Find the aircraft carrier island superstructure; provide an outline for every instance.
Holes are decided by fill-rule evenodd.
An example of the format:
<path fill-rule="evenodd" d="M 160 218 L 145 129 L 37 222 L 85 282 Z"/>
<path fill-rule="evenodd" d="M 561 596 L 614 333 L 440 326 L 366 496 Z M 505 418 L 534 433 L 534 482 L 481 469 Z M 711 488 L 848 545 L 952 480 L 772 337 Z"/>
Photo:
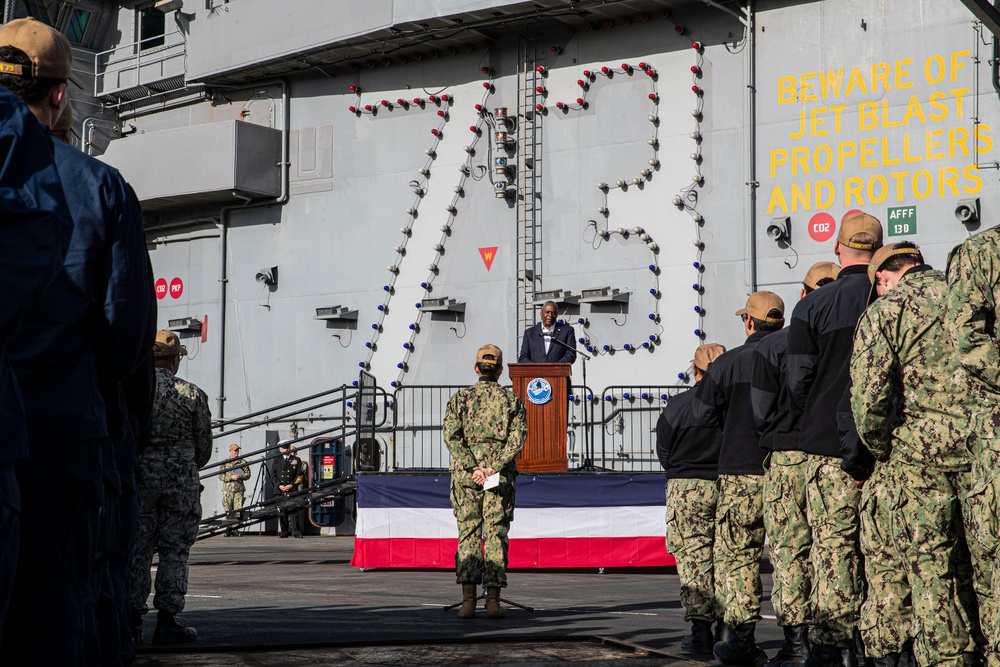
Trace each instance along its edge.
<path fill-rule="evenodd" d="M 859 208 L 881 219 L 888 241 L 913 239 L 938 269 L 954 245 L 999 215 L 996 131 L 1000 107 L 992 5 L 980 0 L 288 0 L 172 0 L 125 2 L 32 0 L 6 3 L 7 17 L 33 15 L 68 33 L 87 89 L 73 92 L 82 149 L 119 168 L 142 201 L 159 305 L 159 326 L 178 330 L 190 352 L 179 373 L 207 390 L 215 419 L 232 419 L 356 382 L 362 370 L 378 384 L 368 407 L 381 415 L 372 464 L 380 470 L 448 465 L 437 430 L 449 389 L 472 382 L 475 349 L 492 341 L 514 362 L 522 333 L 545 301 L 552 300 L 591 360 L 574 364 L 567 443 L 571 465 L 590 459 L 611 470 L 657 471 L 652 429 L 661 406 L 679 387 L 688 386 L 691 354 L 703 341 L 739 345 L 744 333 L 734 313 L 753 290 L 772 289 L 792 308 L 809 265 L 833 258 L 833 241 L 842 216 Z M 335 403 L 218 439 L 218 460 L 232 439 L 249 451 L 263 448 L 266 430 L 300 438 L 341 426 L 355 414 Z M 206 478 L 205 513 L 220 506 L 218 481 Z"/>

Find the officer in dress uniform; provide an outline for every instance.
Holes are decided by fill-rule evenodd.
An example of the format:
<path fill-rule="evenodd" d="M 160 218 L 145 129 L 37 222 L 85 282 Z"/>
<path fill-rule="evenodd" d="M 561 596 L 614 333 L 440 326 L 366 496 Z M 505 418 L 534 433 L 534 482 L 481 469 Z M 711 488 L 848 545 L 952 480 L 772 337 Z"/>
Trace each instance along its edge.
<path fill-rule="evenodd" d="M 305 466 L 301 459 L 296 455 L 296 448 L 286 441 L 282 441 L 278 446 L 284 458 L 278 461 L 277 492 L 283 496 L 287 496 L 301 489 L 305 476 Z M 290 533 L 294 538 L 302 538 L 299 511 L 294 511 L 290 514 L 282 507 L 279 518 L 279 538 L 288 538 Z"/>
<path fill-rule="evenodd" d="M 251 475 L 249 466 L 245 460 L 239 457 L 240 447 L 234 443 L 229 446 L 230 460 L 220 468 L 219 478 L 223 481 L 222 501 L 224 510 L 227 514 L 227 519 L 236 521 L 240 518 L 238 513 L 242 510 L 245 500 L 245 489 L 244 480 L 249 479 Z M 238 529 L 229 527 L 226 531 L 225 536 L 239 536 Z"/>

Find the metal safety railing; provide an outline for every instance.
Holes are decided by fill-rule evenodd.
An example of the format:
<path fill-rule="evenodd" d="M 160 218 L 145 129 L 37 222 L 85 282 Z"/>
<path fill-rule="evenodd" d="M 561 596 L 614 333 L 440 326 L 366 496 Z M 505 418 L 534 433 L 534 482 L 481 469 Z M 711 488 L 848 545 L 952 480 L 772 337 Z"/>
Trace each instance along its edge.
<path fill-rule="evenodd" d="M 94 55 L 94 95 L 98 98 L 112 97 L 115 102 L 133 101 L 185 88 L 186 35 L 178 29 L 99 52 Z"/>
<path fill-rule="evenodd" d="M 570 467 L 589 466 L 626 472 L 655 471 L 661 469 L 655 453 L 655 426 L 660 413 L 670 397 L 687 387 L 680 385 L 634 386 L 611 386 L 598 393 L 581 385 L 573 385 L 568 408 L 566 453 Z M 415 385 L 397 388 L 392 396 L 390 409 L 391 421 L 377 431 L 386 441 L 387 458 L 381 470 L 425 468 L 446 468 L 450 457 L 443 440 L 442 423 L 448 399 L 465 385 Z"/>
<path fill-rule="evenodd" d="M 263 427 L 294 423 L 298 431 L 310 431 L 290 440 L 294 444 L 324 436 L 342 439 L 351 453 L 354 469 L 384 472 L 399 470 L 448 468 L 450 458 L 443 437 L 443 419 L 449 398 L 466 385 L 415 385 L 398 387 L 390 394 L 376 384 L 374 377 L 363 372 L 360 381 L 215 424 L 217 439 Z M 655 426 L 660 413 L 672 396 L 688 387 L 681 385 L 614 385 L 597 392 L 581 385 L 572 385 L 568 407 L 566 453 L 570 468 L 585 466 L 625 472 L 647 472 L 660 470 L 655 451 Z M 265 464 L 278 454 L 263 445 L 246 453 L 244 457 L 251 464 Z M 204 478 L 215 474 L 228 459 L 221 459 L 203 468 Z M 319 425 L 317 430 L 308 429 L 310 422 Z"/>
<path fill-rule="evenodd" d="M 275 518 L 279 513 L 327 504 L 354 491 L 354 471 L 388 472 L 419 469 L 446 469 L 451 459 L 443 438 L 443 419 L 449 399 L 467 385 L 418 385 L 397 387 L 391 395 L 378 386 L 374 377 L 362 371 L 358 381 L 213 424 L 215 440 L 245 435 L 266 427 L 287 426 L 295 436 L 284 441 L 297 446 L 302 459 L 309 462 L 311 444 L 338 439 L 348 462 L 336 478 L 309 474 L 310 484 L 291 496 L 274 496 L 269 487 L 275 483 L 271 462 L 282 455 L 271 441 L 240 454 L 249 467 L 257 469 L 254 489 L 249 494 L 249 503 L 236 518 L 219 513 L 202 521 L 202 538 Z M 687 387 L 679 385 L 608 386 L 598 393 L 582 385 L 572 385 L 569 398 L 566 438 L 568 468 L 652 473 L 661 469 L 655 453 L 655 426 L 660 413 L 671 397 Z M 202 467 L 202 480 L 213 477 L 231 465 L 231 459 L 224 458 Z"/>

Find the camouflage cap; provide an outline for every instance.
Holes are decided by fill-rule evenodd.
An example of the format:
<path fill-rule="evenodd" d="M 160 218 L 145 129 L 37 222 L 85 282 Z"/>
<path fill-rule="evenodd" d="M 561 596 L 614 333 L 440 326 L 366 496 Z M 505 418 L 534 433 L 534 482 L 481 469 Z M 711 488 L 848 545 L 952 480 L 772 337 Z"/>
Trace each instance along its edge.
<path fill-rule="evenodd" d="M 491 363 L 499 366 L 503 363 L 502 351 L 496 346 L 492 344 L 487 344 L 480 347 L 477 352 L 476 363 Z"/>
<path fill-rule="evenodd" d="M 229 451 L 239 451 L 240 447 L 235 443 L 234 443 L 229 446 Z"/>
<path fill-rule="evenodd" d="M 715 343 L 700 345 L 695 352 L 694 357 L 691 362 L 694 367 L 703 372 L 707 370 L 711 363 L 715 361 L 721 355 L 727 351 L 723 345 Z"/>
<path fill-rule="evenodd" d="M 73 57 L 69 41 L 63 34 L 44 23 L 29 17 L 11 21 L 0 28 L 0 46 L 11 46 L 24 52 L 31 61 L 30 71 L 26 71 L 25 66 L 0 61 L 0 73 L 17 76 L 69 80 L 82 90 L 83 84 L 72 72 Z"/>
<path fill-rule="evenodd" d="M 921 251 L 917 247 L 911 246 L 900 247 L 901 243 L 893 243 L 882 247 L 876 251 L 868 265 L 867 271 L 871 286 L 867 303 L 871 304 L 878 297 L 876 286 L 876 274 L 882 267 L 889 258 L 895 255 L 909 254 L 920 255 Z"/>
<path fill-rule="evenodd" d="M 748 315 L 753 318 L 771 323 L 784 323 L 784 305 L 781 298 L 775 293 L 768 291 L 758 291 L 749 296 L 744 308 L 734 313 L 738 316 Z M 770 310 L 778 310 L 782 315 L 780 318 L 768 317 Z"/>
<path fill-rule="evenodd" d="M 808 271 L 802 283 L 810 289 L 816 289 L 819 287 L 818 282 L 826 278 L 836 279 L 840 273 L 840 268 L 836 263 L 830 262 L 817 262 Z"/>
<path fill-rule="evenodd" d="M 840 244 L 859 250 L 874 251 L 882 246 L 883 232 L 880 220 L 866 213 L 857 212 L 845 217 L 841 224 L 837 239 Z M 853 238 L 860 234 L 866 234 L 872 238 L 874 242 Z"/>
<path fill-rule="evenodd" d="M 153 347 L 153 356 L 160 358 L 178 356 L 176 355 L 184 356 L 188 354 L 185 346 L 181 345 L 179 338 L 175 333 L 169 330 L 159 330 L 156 334 L 155 341 Z"/>

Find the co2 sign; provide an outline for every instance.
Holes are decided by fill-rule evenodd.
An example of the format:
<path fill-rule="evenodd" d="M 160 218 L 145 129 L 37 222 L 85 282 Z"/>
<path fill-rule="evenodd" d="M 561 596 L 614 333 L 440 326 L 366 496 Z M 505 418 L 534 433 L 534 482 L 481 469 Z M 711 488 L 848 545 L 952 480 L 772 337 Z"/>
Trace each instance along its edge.
<path fill-rule="evenodd" d="M 811 238 L 817 242 L 824 242 L 832 238 L 836 230 L 836 221 L 829 213 L 817 213 L 808 221 L 808 232 Z"/>
<path fill-rule="evenodd" d="M 162 300 L 169 294 L 170 298 L 177 299 L 184 293 L 184 283 L 179 277 L 175 277 L 168 283 L 165 278 L 160 278 L 155 281 L 154 288 L 156 298 Z"/>

